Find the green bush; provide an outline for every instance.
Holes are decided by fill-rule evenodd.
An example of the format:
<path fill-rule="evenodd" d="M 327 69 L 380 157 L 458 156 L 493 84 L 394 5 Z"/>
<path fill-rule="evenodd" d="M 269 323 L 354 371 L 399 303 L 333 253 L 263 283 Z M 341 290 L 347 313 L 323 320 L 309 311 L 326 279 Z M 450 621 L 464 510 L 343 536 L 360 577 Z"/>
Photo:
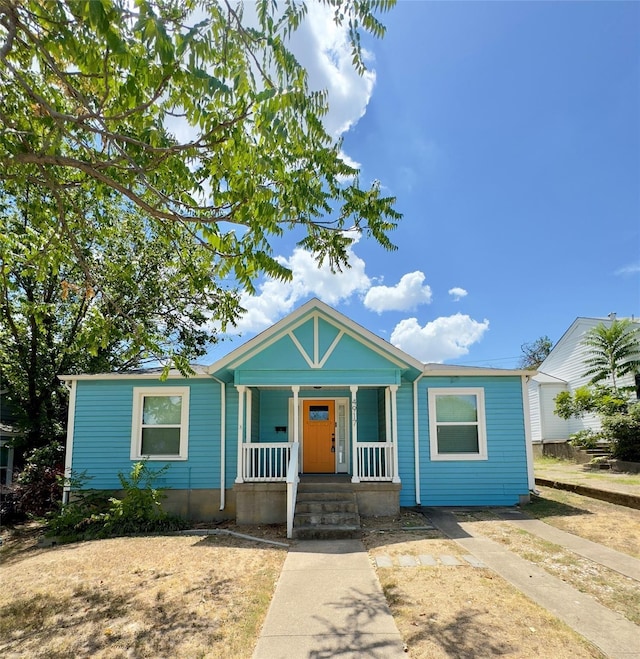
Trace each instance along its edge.
<path fill-rule="evenodd" d="M 78 490 L 73 500 L 63 506 L 59 513 L 50 519 L 48 531 L 48 535 L 55 535 L 62 541 L 70 541 L 88 539 L 113 537 L 143 533 L 158 533 L 179 530 L 187 527 L 186 521 L 176 516 L 167 514 L 161 507 L 162 491 L 154 486 L 155 481 L 168 469 L 169 465 L 159 470 L 150 470 L 144 462 L 137 462 L 133 466 L 129 477 L 119 472 L 119 478 L 123 491 L 122 498 L 113 497 L 107 498 L 105 493 L 88 490 Z"/>
<path fill-rule="evenodd" d="M 603 417 L 602 422 L 604 433 L 610 439 L 612 448 L 612 457 L 626 461 L 640 462 L 640 401 L 629 406 L 626 414 L 620 413 Z"/>
<path fill-rule="evenodd" d="M 576 448 L 595 448 L 599 442 L 603 439 L 602 433 L 598 433 L 589 429 L 584 429 L 569 436 L 569 443 Z"/>
<path fill-rule="evenodd" d="M 62 479 L 64 471 L 64 448 L 59 442 L 53 442 L 45 446 L 32 450 L 26 457 L 25 464 L 16 481 L 16 491 L 19 509 L 25 514 L 40 517 L 57 508 L 60 504 L 62 493 Z"/>

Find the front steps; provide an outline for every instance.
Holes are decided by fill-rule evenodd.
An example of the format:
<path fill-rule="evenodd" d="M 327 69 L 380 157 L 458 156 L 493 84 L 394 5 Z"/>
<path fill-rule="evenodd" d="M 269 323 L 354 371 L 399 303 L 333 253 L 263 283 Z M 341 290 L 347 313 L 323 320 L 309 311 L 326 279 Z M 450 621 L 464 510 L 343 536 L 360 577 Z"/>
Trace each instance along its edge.
<path fill-rule="evenodd" d="M 316 477 L 308 478 L 303 477 L 298 486 L 293 532 L 294 538 L 304 540 L 341 539 L 360 538 L 361 534 L 360 517 L 356 497 L 351 483 L 338 477 L 331 477 L 321 478 Z"/>

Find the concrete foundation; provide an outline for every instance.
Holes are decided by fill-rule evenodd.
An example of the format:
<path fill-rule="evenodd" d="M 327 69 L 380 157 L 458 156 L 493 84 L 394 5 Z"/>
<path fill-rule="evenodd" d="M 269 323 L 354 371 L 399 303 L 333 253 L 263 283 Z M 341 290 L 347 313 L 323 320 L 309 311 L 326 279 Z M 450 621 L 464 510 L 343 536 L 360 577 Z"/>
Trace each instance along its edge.
<path fill-rule="evenodd" d="M 381 482 L 367 482 L 361 483 L 353 484 L 353 490 L 356 495 L 358 506 L 359 514 L 364 517 L 391 516 L 399 514 L 400 506 L 399 499 L 401 486 L 399 483 Z"/>
<path fill-rule="evenodd" d="M 220 510 L 220 489 L 212 489 L 174 490 L 168 489 L 163 492 L 165 497 L 162 502 L 162 506 L 165 511 L 193 521 L 212 521 L 232 519 L 236 516 L 236 508 L 235 493 L 231 490 L 226 490 L 225 505 L 224 510 Z"/>
<path fill-rule="evenodd" d="M 236 520 L 237 524 L 279 524 L 286 523 L 286 483 L 245 483 L 234 485 Z M 361 483 L 349 484 L 351 489 L 356 496 L 359 514 L 364 517 L 387 516 L 397 515 L 400 509 L 399 498 L 401 484 L 386 482 L 367 482 Z"/>
<path fill-rule="evenodd" d="M 287 492 L 286 483 L 282 482 L 275 483 L 236 483 L 233 488 L 235 497 L 237 523 L 250 525 L 257 524 L 279 524 L 286 523 L 286 500 Z"/>

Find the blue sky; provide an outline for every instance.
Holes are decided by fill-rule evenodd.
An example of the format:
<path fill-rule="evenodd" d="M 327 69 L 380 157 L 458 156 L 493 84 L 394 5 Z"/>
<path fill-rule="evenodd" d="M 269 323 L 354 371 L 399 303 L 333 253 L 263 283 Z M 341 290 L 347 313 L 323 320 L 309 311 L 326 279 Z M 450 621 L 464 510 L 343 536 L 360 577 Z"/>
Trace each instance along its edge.
<path fill-rule="evenodd" d="M 257 295 L 243 298 L 249 312 L 240 324 L 242 335 L 211 350 L 213 360 L 315 296 L 421 360 L 511 368 L 518 364 L 521 344 L 547 334 L 555 343 L 577 316 L 640 315 L 640 2 L 414 2 L 403 0 L 383 18 L 388 34 L 382 41 L 366 40 L 371 72 L 360 80 L 349 69 L 344 36 L 316 7 L 292 46 L 309 71 L 311 85 L 329 88 L 330 113 L 326 127 L 344 140 L 345 157 L 360 165 L 363 184 L 378 179 L 404 216 L 392 238 L 399 250 L 389 253 L 362 238 L 353 247 L 353 269 L 341 277 L 316 270 L 311 258 L 286 239 L 276 245 L 276 253 L 295 271 L 293 284 L 259 281 Z"/>

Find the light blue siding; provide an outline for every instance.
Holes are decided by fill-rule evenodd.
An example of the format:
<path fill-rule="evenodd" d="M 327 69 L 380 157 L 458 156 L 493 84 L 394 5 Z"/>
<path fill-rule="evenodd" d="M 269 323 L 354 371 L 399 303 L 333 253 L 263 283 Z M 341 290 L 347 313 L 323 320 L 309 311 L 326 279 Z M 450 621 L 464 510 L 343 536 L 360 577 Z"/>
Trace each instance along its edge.
<path fill-rule="evenodd" d="M 311 317 L 276 336 L 270 335 L 263 350 L 254 344 L 249 359 L 241 355 L 233 365 L 226 364 L 218 375 L 228 380 L 233 373 L 233 382 L 225 384 L 225 486 L 231 488 L 236 478 L 238 459 L 238 415 L 239 397 L 236 384 L 252 388 L 251 437 L 252 442 L 287 442 L 290 436 L 289 402 L 292 397 L 291 385 L 301 385 L 300 398 L 351 398 L 350 386 L 358 386 L 358 441 L 367 442 L 386 440 L 385 386 L 396 385 L 399 476 L 402 484 L 400 503 L 404 506 L 416 505 L 413 382 L 417 370 L 399 365 L 391 355 L 387 359 L 373 343 L 355 338 L 324 318 Z M 417 385 L 418 399 L 419 453 L 421 504 L 430 506 L 513 505 L 528 492 L 525 434 L 520 376 L 423 376 Z M 176 489 L 220 488 L 221 410 L 221 384 L 213 379 L 174 379 L 166 381 L 128 378 L 77 381 L 73 454 L 73 470 L 93 477 L 87 486 L 100 489 L 118 489 L 118 472 L 129 473 L 132 463 L 130 457 L 134 387 L 190 387 L 188 461 L 169 461 L 170 467 L 160 486 Z M 430 460 L 428 394 L 430 387 L 480 387 L 484 389 L 488 459 L 468 461 L 434 461 Z M 161 468 L 166 462 L 153 460 L 151 467 Z M 296 340 L 308 357 L 304 359 Z"/>
<path fill-rule="evenodd" d="M 359 371 L 366 370 L 384 370 L 389 369 L 393 370 L 398 368 L 395 364 L 359 341 L 348 335 L 344 335 L 335 347 L 328 358 L 325 365 L 326 369 Z"/>
<path fill-rule="evenodd" d="M 397 392 L 397 409 L 398 419 L 397 424 L 398 438 L 398 452 L 399 474 L 402 485 L 400 496 L 400 505 L 405 506 L 412 506 L 416 504 L 415 495 L 414 435 L 413 428 L 413 384 L 404 382 Z"/>
<path fill-rule="evenodd" d="M 319 355 L 325 355 L 326 353 L 337 336 L 339 332 L 338 328 L 322 319 L 318 319 L 319 341 Z"/>
<path fill-rule="evenodd" d="M 165 382 L 127 379 L 78 381 L 74 423 L 73 468 L 75 474 L 85 472 L 90 478 L 86 487 L 98 489 L 116 489 L 120 487 L 118 472 L 128 474 L 134 461 L 130 460 L 132 425 L 133 387 L 161 387 L 190 386 L 188 461 L 150 461 L 149 466 L 154 469 L 170 464 L 168 471 L 157 485 L 178 489 L 219 488 L 220 458 L 220 400 L 219 385 L 211 380 L 173 380 Z"/>
<path fill-rule="evenodd" d="M 244 362 L 235 372 L 250 371 L 267 372 L 297 370 L 304 370 L 309 368 L 308 364 L 289 335 L 285 335 Z M 312 350 L 310 356 L 314 355 Z"/>
<path fill-rule="evenodd" d="M 424 378 L 419 382 L 420 462 L 422 504 L 427 506 L 486 505 L 513 505 L 519 503 L 519 495 L 527 495 L 528 489 L 525 436 L 521 381 L 518 376 L 510 377 L 464 377 Z M 471 461 L 430 461 L 429 424 L 427 396 L 429 387 L 484 387 L 488 459 Z M 405 487 L 409 454 L 402 456 L 401 476 L 403 480 L 402 505 L 411 505 L 411 494 Z"/>

